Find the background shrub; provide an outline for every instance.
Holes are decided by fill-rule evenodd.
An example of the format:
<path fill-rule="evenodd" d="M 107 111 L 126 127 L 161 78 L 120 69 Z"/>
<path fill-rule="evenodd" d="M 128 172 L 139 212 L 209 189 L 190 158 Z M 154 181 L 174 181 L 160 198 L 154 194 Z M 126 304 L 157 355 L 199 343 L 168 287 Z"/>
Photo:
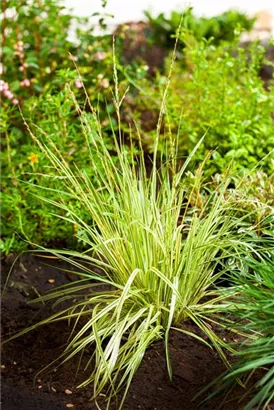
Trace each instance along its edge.
<path fill-rule="evenodd" d="M 256 18 L 249 18 L 243 13 L 234 10 L 230 10 L 213 17 L 196 17 L 193 13 L 193 8 L 187 8 L 184 12 L 173 11 L 168 18 L 162 13 L 155 17 L 148 11 L 144 12 L 147 18 L 154 31 L 151 34 L 151 41 L 163 44 L 168 48 L 174 48 L 174 34 L 178 28 L 181 21 L 182 23 L 182 28 L 191 31 L 197 40 L 208 39 L 212 39 L 215 44 L 219 43 L 221 41 L 233 41 L 237 35 L 237 29 L 240 29 L 244 31 L 250 31 L 254 24 Z M 183 34 L 180 39 L 184 40 Z"/>
<path fill-rule="evenodd" d="M 182 56 L 182 60 L 175 65 L 175 69 L 171 79 L 170 91 L 166 102 L 166 110 L 165 125 L 162 129 L 162 151 L 169 140 L 170 132 L 176 131 L 176 119 L 181 118 L 177 137 L 179 141 L 179 156 L 186 156 L 201 137 L 206 134 L 203 145 L 200 149 L 197 159 L 202 161 L 208 151 L 214 151 L 212 158 L 207 167 L 207 175 L 212 175 L 225 169 L 233 161 L 234 169 L 252 169 L 260 162 L 259 166 L 270 175 L 274 169 L 274 156 L 273 152 L 274 142 L 273 119 L 274 87 L 270 84 L 268 89 L 264 88 L 264 84 L 259 76 L 259 72 L 264 55 L 264 48 L 255 43 L 246 48 L 240 47 L 238 43 L 224 44 L 216 46 L 205 40 L 198 41 L 192 36 L 185 35 L 185 46 Z M 152 86 L 147 79 L 142 84 L 136 101 L 129 101 L 133 108 L 126 113 L 127 118 L 133 116 L 140 121 L 141 125 L 143 138 L 149 149 L 153 146 L 155 131 L 149 127 L 144 114 L 153 114 L 156 118 L 160 108 L 156 97 L 163 92 L 164 78 L 160 73 Z"/>
<path fill-rule="evenodd" d="M 2 2 L 3 22 L 1 27 L 2 57 L 2 77 L 0 88 L 2 102 L 1 135 L 2 192 L 1 196 L 3 225 L 2 229 L 1 250 L 6 253 L 13 251 L 17 252 L 29 246 L 25 240 L 35 243 L 47 243 L 65 239 L 71 245 L 77 246 L 72 226 L 51 217 L 52 208 L 32 195 L 34 185 L 40 185 L 42 173 L 51 173 L 47 159 L 37 151 L 37 146 L 32 140 L 22 118 L 22 114 L 28 124 L 32 123 L 38 133 L 43 130 L 66 156 L 67 161 L 72 163 L 81 160 L 84 170 L 93 178 L 93 170 L 89 167 L 88 154 L 83 145 L 83 138 L 75 105 L 72 100 L 68 85 L 73 91 L 81 108 L 88 113 L 92 110 L 86 103 L 85 88 L 90 97 L 90 104 L 100 117 L 104 131 L 105 141 L 109 149 L 113 150 L 112 128 L 116 127 L 116 120 L 113 115 L 114 108 L 112 98 L 113 73 L 112 36 L 106 34 L 94 35 L 94 19 L 76 18 L 56 0 L 45 0 L 36 2 L 25 0 L 9 0 Z M 121 81 L 135 72 L 138 79 L 146 74 L 146 67 L 133 65 L 129 67 L 119 65 L 118 76 Z M 53 175 L 47 179 L 47 188 L 56 188 L 58 181 Z M 98 13 L 97 20 L 104 26 L 104 15 Z M 116 42 L 117 60 L 120 52 L 119 38 Z M 109 117 L 113 117 L 111 127 L 109 121 Z M 79 206 L 74 202 L 71 206 Z"/>

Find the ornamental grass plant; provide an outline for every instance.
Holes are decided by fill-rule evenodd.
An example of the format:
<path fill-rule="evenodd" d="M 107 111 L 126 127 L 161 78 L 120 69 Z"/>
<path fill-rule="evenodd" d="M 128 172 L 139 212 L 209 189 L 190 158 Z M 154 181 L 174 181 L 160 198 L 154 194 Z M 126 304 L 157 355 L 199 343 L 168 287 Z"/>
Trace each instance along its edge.
<path fill-rule="evenodd" d="M 96 113 L 90 104 L 90 114 L 80 109 L 72 91 L 71 96 L 76 106 L 86 146 L 90 153 L 90 164 L 96 174 L 96 187 L 81 166 L 68 164 L 67 160 L 48 136 L 39 129 L 39 139 L 28 129 L 43 153 L 50 161 L 63 188 L 58 190 L 48 189 L 48 195 L 41 199 L 63 211 L 60 217 L 77 227 L 78 234 L 88 247 L 86 252 L 53 249 L 49 252 L 76 266 L 80 279 L 72 284 L 61 287 L 37 299 L 36 302 L 57 299 L 56 305 L 65 300 L 70 303 L 69 307 L 59 310 L 50 317 L 21 332 L 22 334 L 40 325 L 60 321 L 68 321 L 72 328 L 71 336 L 60 359 L 65 361 L 89 352 L 89 359 L 85 366 L 91 374 L 79 386 L 93 385 L 95 401 L 100 394 L 106 394 L 108 407 L 113 397 L 123 387 L 124 393 L 120 403 L 121 409 L 133 377 L 150 345 L 163 338 L 166 348 L 167 371 L 172 379 L 172 365 L 169 355 L 169 335 L 171 328 L 183 332 L 216 349 L 227 364 L 225 349 L 230 349 L 214 330 L 219 324 L 225 326 L 218 313 L 234 292 L 233 288 L 217 289 L 214 282 L 224 274 L 229 274 L 231 267 L 222 262 L 230 258 L 243 259 L 257 247 L 255 239 L 249 234 L 253 227 L 248 224 L 249 211 L 240 216 L 236 213 L 241 201 L 235 202 L 234 195 L 228 195 L 229 173 L 213 192 L 209 192 L 206 201 L 200 200 L 203 186 L 203 164 L 197 169 L 191 188 L 185 182 L 185 173 L 204 138 L 198 143 L 191 154 L 183 163 L 177 163 L 177 137 L 170 135 L 170 141 L 164 157 L 159 156 L 158 149 L 160 130 L 165 110 L 165 101 L 171 74 L 170 70 L 159 117 L 152 161 L 149 172 L 140 138 L 139 155 L 135 157 L 135 148 L 130 144 L 125 149 L 121 130 L 118 134 L 113 133 L 116 161 L 112 158 L 104 139 L 100 122 Z M 120 95 L 114 60 L 115 89 L 113 95 L 118 124 L 120 124 L 120 107 L 125 95 Z M 70 207 L 68 199 L 75 199 L 90 216 L 91 224 L 87 224 L 76 210 Z M 186 320 L 192 321 L 200 330 L 193 334 L 183 327 Z M 53 192 L 59 199 L 50 199 Z M 104 284 L 104 290 L 97 287 Z M 39 185 L 36 189 L 39 197 Z M 97 167 L 99 159 L 101 166 Z"/>

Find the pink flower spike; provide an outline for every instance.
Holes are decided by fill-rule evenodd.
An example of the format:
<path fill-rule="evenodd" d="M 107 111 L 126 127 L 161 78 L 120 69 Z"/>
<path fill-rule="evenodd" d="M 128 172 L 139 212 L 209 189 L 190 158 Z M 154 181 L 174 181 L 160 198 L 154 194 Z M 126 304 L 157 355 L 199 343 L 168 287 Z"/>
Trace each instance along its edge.
<path fill-rule="evenodd" d="M 19 100 L 16 98 L 15 97 L 12 101 L 12 102 L 14 105 L 18 105 L 19 104 Z"/>

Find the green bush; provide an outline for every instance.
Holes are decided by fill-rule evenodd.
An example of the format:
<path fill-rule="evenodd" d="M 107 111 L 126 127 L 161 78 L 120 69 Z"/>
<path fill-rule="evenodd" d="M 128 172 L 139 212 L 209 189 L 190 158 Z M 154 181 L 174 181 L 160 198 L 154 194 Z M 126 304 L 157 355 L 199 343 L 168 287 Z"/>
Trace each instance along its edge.
<path fill-rule="evenodd" d="M 165 145 L 169 140 L 170 131 L 175 132 L 178 117 L 181 119 L 177 135 L 179 142 L 179 155 L 184 156 L 188 155 L 202 135 L 207 134 L 199 151 L 198 159 L 202 161 L 209 151 L 214 151 L 212 157 L 207 166 L 207 174 L 210 176 L 225 169 L 232 161 L 234 169 L 251 169 L 257 166 L 270 175 L 274 170 L 274 131 L 273 122 L 274 88 L 270 83 L 268 90 L 264 87 L 264 83 L 259 76 L 259 72 L 264 55 L 264 48 L 255 43 L 246 49 L 235 43 L 216 46 L 204 40 L 198 41 L 186 35 L 185 40 L 186 46 L 183 51 L 183 66 L 179 61 L 175 67 L 171 80 L 170 89 L 166 104 L 165 126 L 162 127 L 162 144 L 159 149 L 165 150 Z M 147 121 L 141 121 L 145 113 L 155 113 L 156 117 L 160 107 L 157 97 L 163 90 L 165 80 L 162 75 L 158 75 L 153 86 L 147 79 L 141 84 L 139 94 L 132 104 L 132 109 L 126 113 L 128 117 L 133 116 L 141 122 L 141 132 L 145 143 L 151 149 L 155 136 L 155 131 L 147 128 Z"/>
<path fill-rule="evenodd" d="M 187 9 L 181 12 L 182 13 L 175 11 L 171 12 L 170 17 L 166 17 L 162 12 L 154 18 L 150 12 L 146 11 L 145 15 L 153 29 L 153 33 L 151 41 L 164 45 L 168 48 L 174 48 L 174 36 L 181 22 L 183 29 L 186 29 L 193 33 L 193 34 L 197 40 L 208 39 L 212 38 L 213 42 L 216 44 L 222 41 L 233 41 L 237 35 L 237 30 L 247 31 L 251 30 L 255 21 L 255 18 L 249 18 L 244 14 L 235 10 L 230 10 L 214 17 L 195 17 L 192 7 Z M 183 35 L 180 39 L 184 40 Z"/>
<path fill-rule="evenodd" d="M 52 210 L 41 201 L 33 195 L 33 186 L 39 185 L 46 168 L 49 175 L 46 183 L 47 189 L 55 187 L 58 182 L 54 176 L 50 176 L 49 162 L 38 150 L 36 146 L 29 138 L 18 140 L 16 133 L 6 132 L 6 139 L 3 143 L 5 150 L 1 153 L 2 159 L 2 215 L 5 221 L 2 227 L 2 251 L 6 252 L 23 250 L 29 245 L 19 239 L 23 239 L 33 243 L 47 243 L 56 240 L 73 238 L 74 233 L 70 225 L 52 218 Z M 25 104 L 24 113 L 29 119 L 34 118 L 37 124 L 52 137 L 54 143 L 65 150 L 68 161 L 74 161 L 81 158 L 88 168 L 87 153 L 79 143 L 79 127 L 75 121 L 77 113 L 66 88 L 57 95 L 46 94 L 29 101 Z M 56 114 L 58 109 L 62 116 Z M 67 243 L 73 243 L 70 239 Z"/>
<path fill-rule="evenodd" d="M 70 225 L 52 218 L 50 214 L 51 208 L 32 195 L 33 185 L 39 185 L 45 168 L 49 166 L 48 160 L 39 153 L 26 128 L 22 115 L 27 123 L 32 123 L 49 135 L 62 152 L 66 152 L 67 161 L 72 163 L 80 159 L 92 179 L 93 170 L 89 167 L 88 154 L 82 143 L 82 135 L 78 119 L 78 114 L 69 90 L 68 85 L 75 94 L 80 105 L 87 113 L 92 110 L 86 103 L 85 89 L 90 96 L 90 104 L 100 117 L 104 131 L 105 141 L 109 149 L 113 150 L 112 132 L 111 128 L 117 125 L 113 117 L 111 127 L 108 119 L 113 116 L 114 108 L 112 99 L 113 67 L 112 35 L 95 35 L 89 19 L 75 18 L 61 6 L 60 1 L 46 0 L 36 2 L 25 0 L 10 0 L 1 2 L 3 17 L 1 37 L 2 47 L 2 79 L 0 85 L 0 91 L 2 99 L 1 122 L 2 146 L 1 158 L 2 176 L 2 230 L 1 249 L 4 253 L 21 251 L 29 246 L 27 242 L 43 244 L 64 239 L 75 246 L 75 233 Z M 141 79 L 147 71 L 142 67 L 119 66 L 118 75 L 120 80 L 136 72 Z M 48 188 L 56 187 L 56 179 L 48 178 Z M 119 38 L 116 42 L 116 55 L 120 55 Z M 72 26 L 76 28 L 73 41 L 70 39 Z"/>

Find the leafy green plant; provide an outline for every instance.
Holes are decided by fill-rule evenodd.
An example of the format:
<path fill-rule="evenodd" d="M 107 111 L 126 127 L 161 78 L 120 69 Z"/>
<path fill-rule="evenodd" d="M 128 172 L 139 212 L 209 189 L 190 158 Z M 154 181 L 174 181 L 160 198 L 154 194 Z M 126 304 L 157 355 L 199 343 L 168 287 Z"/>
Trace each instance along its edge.
<path fill-rule="evenodd" d="M 250 385 L 249 381 L 250 377 L 255 371 L 260 372 L 261 376 L 252 387 L 248 389 L 246 395 L 253 393 L 252 399 L 244 406 L 244 410 L 259 409 L 268 409 L 274 398 L 274 281 L 273 274 L 274 270 L 273 255 L 273 240 L 272 243 L 272 260 L 270 255 L 263 260 L 259 260 L 249 258 L 249 271 L 233 277 L 239 289 L 238 299 L 234 300 L 232 310 L 239 327 L 244 328 L 246 332 L 252 335 L 252 339 L 248 339 L 237 350 L 237 354 L 238 360 L 230 372 L 217 382 L 217 389 L 226 388 L 237 378 L 243 378 Z"/>
<path fill-rule="evenodd" d="M 17 252 L 25 249 L 29 246 L 27 242 L 45 243 L 70 237 L 69 243 L 73 243 L 74 232 L 72 227 L 52 220 L 44 204 L 30 196 L 30 186 L 21 182 L 39 183 L 39 174 L 44 166 L 48 165 L 47 160 L 40 155 L 24 126 L 20 110 L 28 120 L 40 125 L 69 156 L 72 162 L 77 155 L 82 154 L 85 160 L 85 155 L 77 145 L 77 125 L 75 125 L 75 115 L 64 88 L 65 82 L 71 81 L 80 101 L 82 94 L 82 80 L 91 87 L 91 94 L 103 92 L 107 89 L 108 82 L 107 78 L 108 66 L 111 74 L 112 55 L 106 51 L 110 38 L 102 36 L 99 41 L 93 34 L 92 26 L 85 33 L 79 28 L 84 24 L 88 25 L 88 19 L 76 18 L 57 1 L 45 0 L 36 2 L 7 0 L 0 3 L 3 20 L 1 26 L 1 53 L 2 75 L 0 90 L 2 103 L 1 120 L 2 149 L 1 154 L 1 180 L 2 225 L 1 249 L 2 253 Z M 72 24 L 79 27 L 73 42 L 69 37 Z M 74 68 L 75 61 L 79 65 L 81 73 L 77 73 Z M 62 119 L 52 114 L 57 111 L 62 112 Z M 93 99 L 97 105 L 99 101 L 97 97 Z M 77 41 L 81 43 L 81 47 L 77 46 Z M 92 70 L 88 68 L 92 61 Z M 49 187 L 53 184 L 50 178 Z"/>
<path fill-rule="evenodd" d="M 186 46 L 183 51 L 184 66 L 179 61 L 175 66 L 171 82 L 169 94 L 166 101 L 167 113 L 161 132 L 160 148 L 164 153 L 166 144 L 169 140 L 169 133 L 174 131 L 178 118 L 181 118 L 180 127 L 178 134 L 179 155 L 183 157 L 189 154 L 202 135 L 206 133 L 206 137 L 201 145 L 196 158 L 201 161 L 209 150 L 214 152 L 206 166 L 206 171 L 209 177 L 226 169 L 228 165 L 233 165 L 235 170 L 259 168 L 269 174 L 274 172 L 273 131 L 273 109 L 274 87 L 270 84 L 269 89 L 265 89 L 263 82 L 259 75 L 260 66 L 264 56 L 264 48 L 255 43 L 248 48 L 240 47 L 238 43 L 216 46 L 206 41 L 196 41 L 193 36 L 185 35 L 185 42 Z M 153 150 L 155 135 L 155 128 L 148 128 L 149 113 L 154 114 L 159 112 L 160 104 L 156 97 L 163 89 L 164 85 L 163 75 L 158 75 L 153 86 L 145 79 L 140 85 L 140 92 L 134 100 L 131 111 L 126 113 L 128 117 L 133 116 L 140 121 L 140 131 L 144 142 L 149 149 Z"/>
<path fill-rule="evenodd" d="M 4 149 L 1 153 L 2 171 L 2 181 L 1 204 L 2 215 L 5 219 L 2 228 L 1 250 L 5 253 L 12 251 L 20 251 L 28 248 L 30 243 L 45 244 L 58 241 L 66 241 L 68 246 L 77 246 L 74 226 L 57 219 L 53 220 L 50 214 L 54 210 L 38 198 L 32 195 L 34 191 L 33 187 L 40 184 L 42 178 L 45 188 L 57 188 L 61 184 L 52 171 L 50 162 L 37 148 L 33 141 L 27 140 L 18 146 L 18 136 L 7 129 L 4 133 L 5 137 L 3 144 Z M 55 144 L 65 152 L 65 156 L 68 162 L 82 160 L 92 179 L 96 182 L 89 166 L 89 160 L 87 151 L 79 142 L 80 129 L 75 108 L 67 89 L 65 87 L 61 92 L 54 94 L 49 92 L 29 100 L 25 105 L 24 112 L 29 121 L 32 121 L 50 135 Z M 71 201 L 70 206 L 76 208 L 80 206 L 76 201 Z M 43 179 L 43 172 L 47 168 L 47 179 Z M 106 143 L 112 143 L 105 133 Z M 65 80 L 64 75 L 60 73 L 61 77 Z M 3 124 L 5 119 L 2 117 Z M 73 87 L 73 79 L 71 82 Z"/>
<path fill-rule="evenodd" d="M 134 162 L 134 149 L 128 152 L 121 144 L 121 132 L 114 138 L 118 163 L 114 162 L 103 137 L 101 125 L 95 112 L 91 109 L 92 116 L 81 110 L 72 92 L 71 96 L 75 103 L 90 156 L 90 165 L 95 171 L 98 188 L 85 170 L 77 166 L 71 166 L 50 137 L 40 131 L 38 138 L 29 130 L 43 153 L 50 161 L 62 182 L 62 189 L 50 189 L 42 199 L 65 213 L 63 219 L 78 227 L 82 239 L 90 249 L 86 252 L 50 250 L 56 255 L 76 266 L 82 279 L 77 283 L 57 290 L 36 300 L 45 301 L 56 298 L 71 300 L 71 307 L 61 311 L 26 330 L 22 334 L 42 324 L 63 320 L 75 321 L 73 334 L 62 356 L 63 360 L 68 360 L 91 347 L 95 350 L 86 366 L 91 366 L 90 375 L 80 386 L 86 386 L 93 381 L 95 398 L 107 388 L 108 405 L 116 392 L 125 386 L 124 396 L 120 404 L 121 408 L 132 379 L 148 347 L 158 339 L 165 339 L 167 368 L 172 378 L 172 366 L 169 356 L 168 339 L 171 328 L 186 333 L 215 348 L 227 364 L 224 350 L 228 346 L 213 330 L 211 324 L 218 325 L 222 320 L 214 316 L 231 292 L 230 288 L 223 292 L 214 288 L 215 281 L 230 268 L 216 269 L 221 260 L 233 256 L 244 255 L 253 249 L 254 239 L 250 243 L 243 228 L 246 215 L 241 218 L 235 217 L 235 198 L 225 196 L 228 180 L 210 194 L 205 205 L 201 207 L 198 201 L 202 178 L 202 166 L 197 173 L 191 192 L 186 195 L 187 190 L 184 181 L 184 174 L 201 141 L 183 164 L 178 167 L 176 161 L 177 152 L 176 135 L 173 140 L 173 150 L 166 151 L 166 158 L 158 160 L 158 145 L 167 89 L 166 87 L 159 119 L 151 173 L 147 174 L 143 150 L 140 143 L 141 155 Z M 114 69 L 115 86 L 114 103 L 120 130 L 120 107 L 124 97 L 120 95 L 117 83 L 117 73 Z M 78 211 L 70 208 L 68 198 L 79 201 L 81 208 L 89 214 L 93 224 L 87 223 Z M 204 338 L 185 329 L 181 323 L 191 319 L 204 333 Z M 108 286 L 106 291 L 95 290 L 99 283 Z M 94 267 L 101 268 L 101 275 L 94 273 Z M 87 292 L 77 299 L 77 291 Z M 58 194 L 59 200 L 51 198 Z M 102 166 L 97 168 L 98 159 Z"/>
<path fill-rule="evenodd" d="M 96 110 L 104 127 L 105 142 L 110 151 L 113 147 L 111 126 L 116 128 L 111 90 L 112 76 L 112 36 L 106 34 L 94 35 L 94 26 L 97 20 L 102 25 L 107 16 L 99 13 L 91 18 L 78 18 L 73 16 L 70 11 L 65 9 L 59 1 L 45 0 L 34 2 L 26 0 L 10 0 L 1 2 L 3 22 L 1 26 L 1 49 L 2 79 L 0 83 L 1 105 L 1 183 L 2 225 L 1 250 L 5 255 L 11 252 L 19 252 L 28 248 L 30 243 L 46 244 L 53 242 L 66 240 L 68 246 L 79 246 L 74 235 L 75 231 L 72 226 L 60 220 L 52 221 L 50 214 L 52 208 L 31 195 L 32 187 L 27 183 L 39 185 L 44 167 L 50 167 L 49 161 L 38 151 L 22 121 L 22 113 L 26 120 L 38 126 L 48 134 L 71 163 L 81 158 L 95 184 L 95 178 L 90 167 L 87 152 L 82 144 L 82 137 L 77 113 L 65 86 L 69 83 L 83 109 L 90 110 L 85 104 L 84 86 L 88 91 L 93 109 Z M 122 73 L 127 70 L 127 76 L 132 75 L 138 70 L 138 75 L 141 79 L 146 73 L 145 69 L 136 65 L 130 68 L 119 66 L 118 75 L 121 82 L 126 76 Z M 53 175 L 46 180 L 48 188 L 59 186 L 56 179 Z M 116 38 L 116 50 L 119 55 L 119 38 Z M 75 207 L 80 206 L 75 202 L 70 206 Z M 109 123 L 109 116 L 112 116 L 112 124 Z"/>
<path fill-rule="evenodd" d="M 193 34 L 197 40 L 208 39 L 212 38 L 215 45 L 216 44 L 222 41 L 233 41 L 238 30 L 249 31 L 251 30 L 255 22 L 255 18 L 250 18 L 238 11 L 234 10 L 230 10 L 216 16 L 207 18 L 205 17 L 195 17 L 192 8 L 188 8 L 182 12 L 172 11 L 169 17 L 167 17 L 162 13 L 155 17 L 148 11 L 145 12 L 145 16 L 147 17 L 150 24 L 154 30 L 153 35 L 151 40 L 159 43 L 159 41 L 167 47 L 172 49 L 174 45 L 173 38 L 182 20 L 182 26 L 183 30 L 188 30 L 193 33 Z M 183 35 L 181 38 L 184 41 Z"/>

